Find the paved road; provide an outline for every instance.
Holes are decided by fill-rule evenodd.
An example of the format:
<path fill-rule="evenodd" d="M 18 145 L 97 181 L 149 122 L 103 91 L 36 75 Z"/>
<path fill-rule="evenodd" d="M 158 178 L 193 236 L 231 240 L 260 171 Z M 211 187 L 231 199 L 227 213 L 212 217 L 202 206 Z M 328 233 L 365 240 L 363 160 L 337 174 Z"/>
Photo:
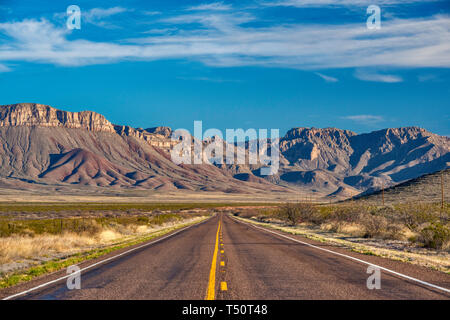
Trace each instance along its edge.
<path fill-rule="evenodd" d="M 81 281 L 82 290 L 67 290 L 65 279 L 44 287 L 18 298 L 25 299 L 204 299 L 208 297 L 216 299 L 449 299 L 450 295 L 438 289 L 383 271 L 381 273 L 381 290 L 368 290 L 366 284 L 368 276 L 367 265 L 348 258 L 324 251 L 256 228 L 238 221 L 226 215 L 218 215 L 205 222 L 191 227 L 163 240 L 82 272 Z M 450 288 L 450 276 L 434 271 L 404 263 L 353 253 L 298 237 L 288 235 L 317 246 L 364 260 L 445 288 Z"/>

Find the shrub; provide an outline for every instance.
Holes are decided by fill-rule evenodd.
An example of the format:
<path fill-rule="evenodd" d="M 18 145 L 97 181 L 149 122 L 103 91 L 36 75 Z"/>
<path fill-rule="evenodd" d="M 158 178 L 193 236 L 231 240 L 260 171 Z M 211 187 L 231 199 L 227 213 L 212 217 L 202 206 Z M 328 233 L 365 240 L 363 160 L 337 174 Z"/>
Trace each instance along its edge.
<path fill-rule="evenodd" d="M 293 225 L 297 224 L 300 218 L 300 212 L 297 207 L 294 204 L 288 203 L 284 205 L 284 206 L 280 208 L 279 214 L 278 214 L 281 219 Z"/>
<path fill-rule="evenodd" d="M 424 228 L 420 232 L 419 241 L 423 243 L 424 247 L 440 249 L 447 245 L 450 240 L 450 229 L 449 227 L 437 222 L 435 222 Z"/>
<path fill-rule="evenodd" d="M 384 217 L 370 214 L 366 215 L 365 215 L 361 217 L 361 222 L 364 227 L 365 232 L 364 237 L 369 238 L 380 236 L 386 232 L 387 231 L 388 223 L 387 219 Z"/>
<path fill-rule="evenodd" d="M 343 222 L 353 222 L 357 221 L 359 217 L 361 212 L 361 208 L 359 207 L 355 207 L 344 206 L 340 207 L 337 207 L 334 212 L 333 216 L 333 220 L 340 223 Z"/>
<path fill-rule="evenodd" d="M 428 223 L 432 223 L 439 219 L 440 214 L 439 209 L 434 206 L 430 204 L 409 203 L 405 204 L 398 205 L 396 209 L 400 222 L 410 229 L 410 230 L 415 231 L 423 224 Z"/>
<path fill-rule="evenodd" d="M 313 222 L 317 211 L 316 207 L 312 204 L 308 203 L 287 203 L 279 211 L 278 215 L 281 219 L 286 221 L 294 226 L 300 222 Z"/>

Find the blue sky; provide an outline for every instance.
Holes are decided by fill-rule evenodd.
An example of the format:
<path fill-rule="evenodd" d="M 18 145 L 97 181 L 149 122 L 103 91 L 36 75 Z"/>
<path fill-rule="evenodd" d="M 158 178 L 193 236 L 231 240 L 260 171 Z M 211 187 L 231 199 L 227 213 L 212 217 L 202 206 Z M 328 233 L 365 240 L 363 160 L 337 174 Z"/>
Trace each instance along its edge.
<path fill-rule="evenodd" d="M 104 114 L 113 123 L 142 127 L 162 125 L 192 130 L 193 120 L 203 120 L 203 128 L 279 128 L 281 134 L 293 127 L 337 127 L 362 133 L 388 127 L 419 126 L 442 135 L 450 135 L 450 3 L 444 0 L 297 0 L 207 1 L 50 1 L 0 0 L 0 103 L 37 102 L 72 111 L 91 110 Z M 367 8 L 371 3 L 381 7 L 381 30 L 370 30 L 366 28 Z M 81 8 L 81 30 L 68 30 L 66 8 L 74 3 Z"/>

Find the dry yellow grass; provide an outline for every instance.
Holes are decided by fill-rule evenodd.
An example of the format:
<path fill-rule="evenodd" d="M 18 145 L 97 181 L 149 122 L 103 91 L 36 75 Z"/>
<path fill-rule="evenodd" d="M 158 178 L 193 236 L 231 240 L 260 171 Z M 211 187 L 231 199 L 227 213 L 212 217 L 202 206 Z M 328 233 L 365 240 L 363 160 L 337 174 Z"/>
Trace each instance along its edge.
<path fill-rule="evenodd" d="M 206 217 L 195 217 L 167 223 L 158 226 L 132 225 L 118 227 L 115 229 L 110 228 L 101 230 L 95 234 L 80 234 L 68 232 L 58 235 L 45 234 L 32 236 L 16 235 L 4 238 L 0 238 L 0 272 L 8 272 L 15 269 L 16 265 L 22 267 L 24 260 L 28 265 L 33 261 L 41 261 L 45 259 L 69 255 L 95 248 L 132 239 L 141 236 L 149 234 L 178 225 L 194 222 L 204 219 Z"/>
<path fill-rule="evenodd" d="M 446 251 L 450 251 L 450 241 L 447 241 L 443 244 L 442 249 Z"/>
<path fill-rule="evenodd" d="M 0 264 L 3 264 L 25 259 L 33 259 L 40 257 L 62 253 L 70 253 L 75 252 L 80 248 L 92 246 L 97 243 L 95 239 L 87 236 L 84 236 L 71 233 L 66 233 L 60 236 L 52 235 L 39 235 L 34 237 L 24 236 L 14 236 L 6 238 L 0 238 Z"/>
<path fill-rule="evenodd" d="M 354 236 L 359 237 L 363 236 L 365 231 L 363 226 L 359 224 L 355 223 L 342 223 L 338 224 L 330 222 L 331 223 L 324 223 L 320 225 L 320 229 L 326 231 L 336 231 L 344 233 L 349 235 L 350 236 Z"/>

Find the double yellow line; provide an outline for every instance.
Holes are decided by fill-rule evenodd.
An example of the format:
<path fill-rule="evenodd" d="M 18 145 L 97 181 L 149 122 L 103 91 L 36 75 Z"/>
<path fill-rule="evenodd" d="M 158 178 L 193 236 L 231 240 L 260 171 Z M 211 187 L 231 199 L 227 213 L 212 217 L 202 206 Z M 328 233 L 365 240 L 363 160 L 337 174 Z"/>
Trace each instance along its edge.
<path fill-rule="evenodd" d="M 219 240 L 219 235 L 221 226 L 221 222 L 219 219 L 219 223 L 217 231 L 216 238 L 215 246 L 213 256 L 210 273 L 209 278 L 208 290 L 207 291 L 206 300 L 214 300 L 215 298 L 215 281 L 216 271 L 217 259 Z"/>

